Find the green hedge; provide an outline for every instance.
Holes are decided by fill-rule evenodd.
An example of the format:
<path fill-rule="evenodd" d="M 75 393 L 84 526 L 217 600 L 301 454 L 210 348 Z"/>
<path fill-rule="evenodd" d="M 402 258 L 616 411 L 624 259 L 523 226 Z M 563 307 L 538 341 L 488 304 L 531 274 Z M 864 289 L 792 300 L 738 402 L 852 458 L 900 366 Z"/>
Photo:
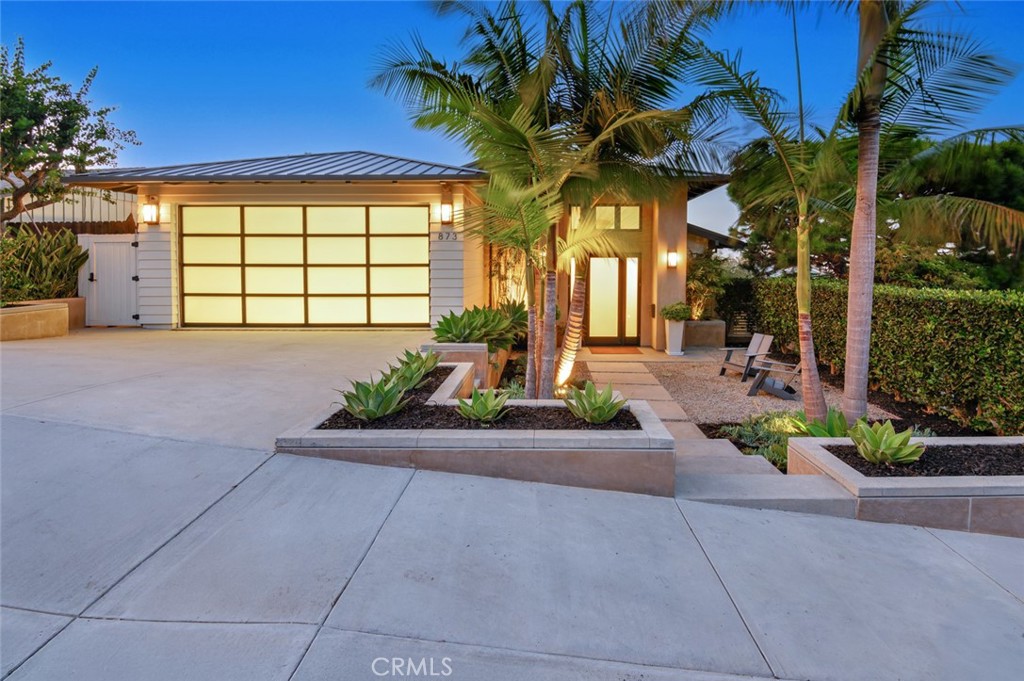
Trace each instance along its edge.
<path fill-rule="evenodd" d="M 870 376 L 871 386 L 896 397 L 935 409 L 972 428 L 1006 434 L 1024 434 L 1024 294 L 1018 292 L 915 289 L 881 285 L 875 287 Z M 812 284 L 812 315 L 815 346 L 820 362 L 841 370 L 845 353 L 847 290 L 845 281 L 817 279 Z M 794 279 L 771 279 L 755 282 L 754 293 L 759 323 L 758 330 L 775 336 L 778 343 L 797 347 L 797 320 Z"/>

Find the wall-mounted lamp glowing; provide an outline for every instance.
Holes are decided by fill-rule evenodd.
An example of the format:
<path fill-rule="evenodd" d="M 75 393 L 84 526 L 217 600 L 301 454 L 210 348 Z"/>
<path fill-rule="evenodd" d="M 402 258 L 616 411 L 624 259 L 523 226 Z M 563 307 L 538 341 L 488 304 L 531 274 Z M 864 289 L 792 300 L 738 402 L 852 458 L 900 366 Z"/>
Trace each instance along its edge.
<path fill-rule="evenodd" d="M 451 225 L 453 221 L 453 205 L 449 200 L 445 202 L 440 203 L 440 220 L 443 225 Z"/>
<path fill-rule="evenodd" d="M 150 196 L 142 207 L 142 221 L 147 224 L 151 225 L 160 224 L 160 207 L 156 197 Z"/>
<path fill-rule="evenodd" d="M 668 268 L 677 268 L 679 263 L 679 253 L 675 251 L 669 251 L 667 254 L 667 264 Z"/>

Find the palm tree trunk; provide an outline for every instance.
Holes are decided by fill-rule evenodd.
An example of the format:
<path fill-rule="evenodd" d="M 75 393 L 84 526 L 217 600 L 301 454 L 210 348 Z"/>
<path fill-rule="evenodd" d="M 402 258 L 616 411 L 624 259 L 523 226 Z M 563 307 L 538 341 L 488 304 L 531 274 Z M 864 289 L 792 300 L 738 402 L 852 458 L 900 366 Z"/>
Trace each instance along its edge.
<path fill-rule="evenodd" d="M 578 270 L 573 285 L 573 286 L 565 332 L 555 378 L 556 383 L 560 386 L 565 384 L 571 376 L 577 354 L 581 346 L 585 308 L 586 290 L 586 276 Z"/>
<path fill-rule="evenodd" d="M 527 299 L 528 319 L 527 342 L 527 350 L 526 354 L 527 360 L 524 392 L 527 399 L 534 399 L 537 393 L 537 370 L 535 348 L 538 336 L 537 327 L 537 303 L 534 282 L 535 278 L 532 265 L 528 257 L 526 263 L 525 279 Z"/>
<path fill-rule="evenodd" d="M 811 313 L 810 240 L 810 225 L 804 210 L 801 209 L 797 231 L 797 275 L 796 286 L 798 317 L 799 347 L 801 367 L 801 382 L 804 411 L 808 421 L 818 420 L 825 421 L 828 411 L 820 380 L 813 341 Z"/>
<path fill-rule="evenodd" d="M 856 200 L 852 226 L 849 266 L 848 306 L 844 385 L 842 409 L 849 424 L 866 415 L 876 243 L 876 213 L 880 131 L 880 107 L 887 74 L 884 64 L 876 63 L 872 69 L 870 82 L 858 118 L 858 159 Z M 858 73 L 865 68 L 884 36 L 887 22 L 884 4 L 875 0 L 862 0 L 859 7 L 860 33 Z"/>
<path fill-rule="evenodd" d="M 547 251 L 547 261 L 544 296 L 544 314 L 543 347 L 541 353 L 539 388 L 539 399 L 550 399 L 554 397 L 554 363 L 557 344 L 556 339 L 557 275 L 557 235 L 556 226 L 552 226 L 549 231 Z"/>

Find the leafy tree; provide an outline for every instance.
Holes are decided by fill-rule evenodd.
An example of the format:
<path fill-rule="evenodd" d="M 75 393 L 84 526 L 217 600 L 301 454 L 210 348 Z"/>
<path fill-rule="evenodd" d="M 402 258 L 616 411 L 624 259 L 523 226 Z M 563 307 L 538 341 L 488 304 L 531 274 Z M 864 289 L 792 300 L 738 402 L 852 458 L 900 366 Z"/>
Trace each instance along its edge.
<path fill-rule="evenodd" d="M 7 221 L 22 213 L 62 200 L 70 191 L 61 181 L 64 171 L 81 172 L 92 166 L 112 165 L 126 144 L 138 144 L 134 131 L 117 129 L 108 119 L 115 107 L 95 107 L 87 97 L 98 68 L 92 69 L 77 90 L 50 73 L 51 61 L 30 70 L 26 68 L 24 43 L 20 38 L 11 56 L 6 46 L 0 47 L 0 162 L 4 207 L 0 220 Z"/>

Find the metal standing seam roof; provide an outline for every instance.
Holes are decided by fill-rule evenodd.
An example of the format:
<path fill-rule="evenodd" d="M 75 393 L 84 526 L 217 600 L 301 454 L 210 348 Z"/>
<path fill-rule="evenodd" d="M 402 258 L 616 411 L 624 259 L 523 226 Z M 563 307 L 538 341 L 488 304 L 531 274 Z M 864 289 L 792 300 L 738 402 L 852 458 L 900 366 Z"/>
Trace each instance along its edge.
<path fill-rule="evenodd" d="M 68 176 L 64 180 L 70 184 L 158 182 L 307 181 L 332 181 L 467 180 L 482 179 L 487 176 L 478 168 L 440 164 L 362 151 L 319 153 L 154 167 L 98 169 Z"/>

